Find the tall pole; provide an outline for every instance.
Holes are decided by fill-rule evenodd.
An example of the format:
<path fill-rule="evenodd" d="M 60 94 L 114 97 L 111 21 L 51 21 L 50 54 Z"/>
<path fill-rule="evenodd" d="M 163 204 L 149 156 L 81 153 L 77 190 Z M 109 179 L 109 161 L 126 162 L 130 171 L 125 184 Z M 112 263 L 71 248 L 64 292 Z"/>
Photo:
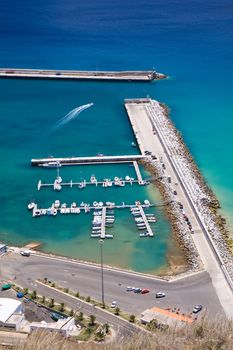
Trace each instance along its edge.
<path fill-rule="evenodd" d="M 101 285 L 102 289 L 101 287 L 102 291 L 102 306 L 104 307 L 105 304 L 104 299 L 104 282 L 103 267 L 103 245 L 104 241 L 103 240 L 99 240 L 100 247 L 101 263 Z"/>

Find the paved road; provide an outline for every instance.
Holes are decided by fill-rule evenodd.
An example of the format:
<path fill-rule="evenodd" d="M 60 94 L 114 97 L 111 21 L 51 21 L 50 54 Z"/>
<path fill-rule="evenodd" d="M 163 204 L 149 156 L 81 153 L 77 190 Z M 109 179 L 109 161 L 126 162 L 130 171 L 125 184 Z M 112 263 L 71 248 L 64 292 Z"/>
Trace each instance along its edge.
<path fill-rule="evenodd" d="M 105 302 L 109 304 L 115 299 L 121 309 L 138 316 L 146 309 L 154 306 L 167 307 L 176 307 L 180 308 L 182 312 L 191 312 L 195 304 L 202 304 L 207 312 L 212 318 L 223 314 L 222 309 L 208 273 L 204 272 L 172 282 L 163 281 L 152 277 L 110 269 L 104 269 Z M 16 282 L 31 289 L 35 289 L 50 297 L 52 291 L 43 290 L 35 282 L 36 279 L 46 277 L 64 287 L 68 287 L 75 291 L 79 291 L 81 295 L 89 296 L 101 302 L 101 276 L 100 267 L 57 258 L 51 258 L 41 255 L 31 255 L 29 258 L 23 257 L 15 253 L 10 253 L 1 258 L 1 270 L 3 279 L 14 279 L 16 276 Z M 143 295 L 125 291 L 128 285 L 149 289 L 150 293 Z M 160 299 L 155 298 L 155 291 L 164 291 L 166 294 L 166 298 Z"/>

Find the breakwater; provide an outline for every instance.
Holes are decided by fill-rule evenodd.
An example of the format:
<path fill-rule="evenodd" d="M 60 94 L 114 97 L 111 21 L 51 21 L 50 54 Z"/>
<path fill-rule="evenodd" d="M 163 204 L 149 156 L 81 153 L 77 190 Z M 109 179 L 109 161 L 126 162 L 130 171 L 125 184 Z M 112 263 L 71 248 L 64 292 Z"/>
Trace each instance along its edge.
<path fill-rule="evenodd" d="M 134 155 L 112 156 L 107 156 L 101 155 L 103 156 L 85 157 L 62 157 L 54 158 L 56 157 L 45 158 L 31 159 L 31 165 L 34 166 L 38 166 L 57 167 L 57 165 L 70 165 L 91 164 L 96 164 L 103 163 L 101 164 L 114 163 L 124 163 L 138 161 L 143 159 L 148 158 L 148 156 L 142 155 Z"/>
<path fill-rule="evenodd" d="M 167 109 L 156 101 L 149 99 L 145 101 L 139 100 L 138 102 L 126 100 L 125 105 L 132 126 L 142 153 L 151 152 L 152 158 L 146 162 L 160 179 L 166 199 L 172 200 L 170 207 L 173 219 L 177 228 L 176 232 L 182 240 L 184 245 L 187 249 L 190 257 L 189 262 L 192 268 L 196 270 L 202 267 L 209 272 L 214 286 L 227 316 L 232 317 L 232 313 L 229 309 L 229 305 L 233 305 L 232 291 L 233 267 L 233 259 L 224 240 L 222 232 L 218 224 L 218 214 L 212 209 L 213 203 L 217 201 L 211 194 L 204 181 L 191 160 L 189 153 L 184 145 L 183 141 L 168 117 L 167 113 Z"/>
<path fill-rule="evenodd" d="M 23 78 L 46 79 L 62 79 L 85 80 L 93 80 L 126 81 L 151 81 L 158 80 L 166 78 L 166 75 L 157 72 L 153 70 L 127 71 L 90 71 L 68 70 L 55 70 L 33 69 L 7 68 L 0 68 L 0 77 L 9 78 Z"/>

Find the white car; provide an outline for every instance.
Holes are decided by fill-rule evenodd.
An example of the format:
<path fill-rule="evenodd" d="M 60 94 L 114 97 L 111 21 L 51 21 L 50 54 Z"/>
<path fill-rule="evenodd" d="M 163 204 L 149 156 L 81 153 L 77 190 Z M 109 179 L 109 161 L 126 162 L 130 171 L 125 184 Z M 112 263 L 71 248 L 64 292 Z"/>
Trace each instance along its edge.
<path fill-rule="evenodd" d="M 115 301 L 114 300 L 111 304 L 111 308 L 115 308 L 117 306 L 117 302 Z"/>
<path fill-rule="evenodd" d="M 30 251 L 26 250 L 22 251 L 20 251 L 21 256 L 24 256 L 29 257 L 30 255 Z"/>
<path fill-rule="evenodd" d="M 163 292 L 157 292 L 156 294 L 156 298 L 162 298 L 166 296 L 167 295 Z"/>

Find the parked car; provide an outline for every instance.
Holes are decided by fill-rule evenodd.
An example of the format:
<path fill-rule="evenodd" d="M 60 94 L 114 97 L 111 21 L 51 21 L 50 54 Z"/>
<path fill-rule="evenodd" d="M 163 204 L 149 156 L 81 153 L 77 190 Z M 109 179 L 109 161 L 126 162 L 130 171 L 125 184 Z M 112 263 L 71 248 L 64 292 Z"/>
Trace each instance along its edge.
<path fill-rule="evenodd" d="M 133 291 L 135 288 L 136 287 L 127 286 L 126 291 Z"/>
<path fill-rule="evenodd" d="M 117 306 L 117 302 L 115 301 L 114 300 L 111 304 L 111 308 L 115 308 Z"/>
<path fill-rule="evenodd" d="M 134 291 L 134 293 L 141 293 L 142 289 L 140 288 L 135 288 Z"/>
<path fill-rule="evenodd" d="M 2 285 L 1 289 L 2 291 L 7 290 L 11 288 L 11 284 L 5 284 L 3 285 Z"/>
<path fill-rule="evenodd" d="M 22 292 L 18 292 L 17 295 L 18 298 L 23 298 L 24 296 L 24 294 Z"/>
<path fill-rule="evenodd" d="M 64 316 L 58 313 L 54 312 L 55 313 L 51 313 L 51 318 L 55 321 L 57 322 L 59 319 L 64 319 Z"/>
<path fill-rule="evenodd" d="M 196 305 L 193 310 L 192 312 L 196 314 L 197 313 L 201 311 L 203 307 L 202 305 Z"/>
<path fill-rule="evenodd" d="M 167 295 L 163 292 L 156 292 L 156 298 L 162 298 L 166 296 Z"/>
<path fill-rule="evenodd" d="M 145 288 L 141 290 L 141 294 L 146 294 L 150 292 L 149 289 L 145 289 Z"/>
<path fill-rule="evenodd" d="M 29 257 L 30 255 L 30 251 L 26 250 L 20 252 L 21 256 Z"/>

